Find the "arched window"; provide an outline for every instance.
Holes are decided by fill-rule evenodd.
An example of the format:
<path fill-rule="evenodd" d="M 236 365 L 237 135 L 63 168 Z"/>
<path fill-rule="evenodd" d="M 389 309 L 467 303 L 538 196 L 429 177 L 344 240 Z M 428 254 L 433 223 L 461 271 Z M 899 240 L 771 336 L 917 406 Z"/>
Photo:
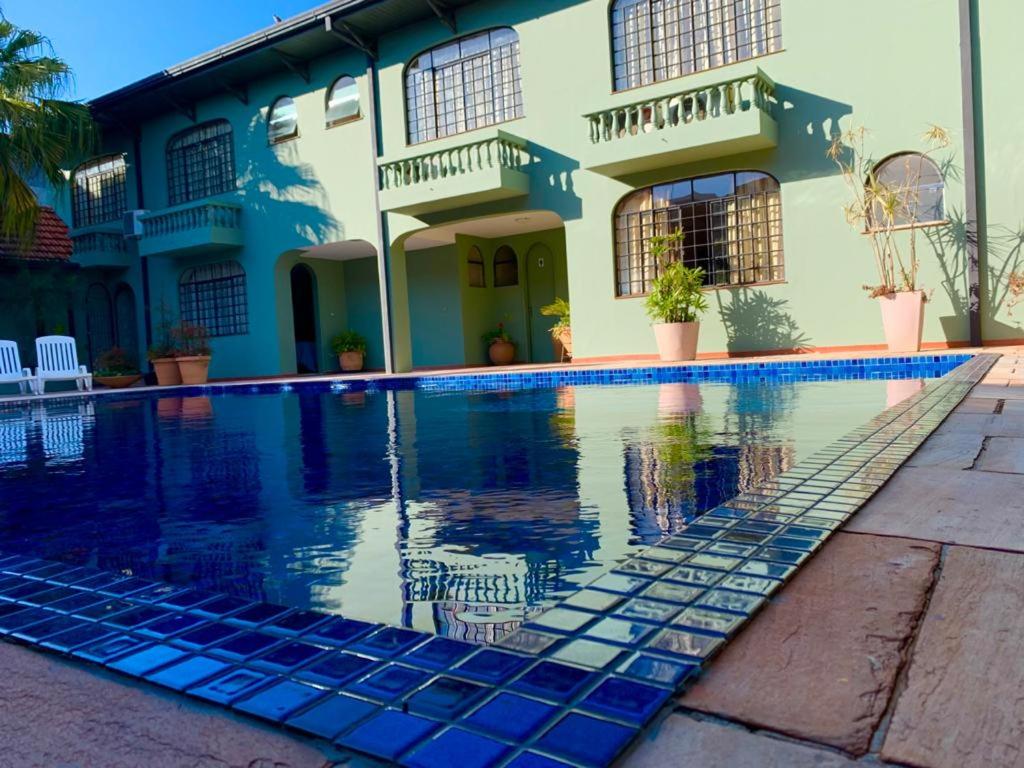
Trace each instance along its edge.
<path fill-rule="evenodd" d="M 890 214 L 883 214 L 875 206 L 869 209 L 870 218 L 881 223 L 884 216 L 891 214 L 893 226 L 902 226 L 943 222 L 945 218 L 944 207 L 944 180 L 940 169 L 932 159 L 918 153 L 903 153 L 886 158 L 874 168 L 875 179 L 881 187 L 894 193 L 893 197 L 900 202 Z"/>
<path fill-rule="evenodd" d="M 469 248 L 467 256 L 467 279 L 469 287 L 477 287 L 481 288 L 486 287 L 486 281 L 483 255 L 478 247 L 474 245 Z"/>
<path fill-rule="evenodd" d="M 650 238 L 682 231 L 684 236 L 679 253 L 674 255 L 688 266 L 703 268 L 707 286 L 734 286 L 777 281 L 784 279 L 781 210 L 779 183 L 770 175 L 761 172 L 743 171 L 682 180 L 637 190 L 622 199 L 616 208 L 614 217 L 617 296 L 645 295 L 660 268 L 650 250 Z"/>
<path fill-rule="evenodd" d="M 502 245 L 496 251 L 494 257 L 494 287 L 503 287 L 516 286 L 519 284 L 518 265 L 517 257 L 512 248 L 506 245 Z"/>
<path fill-rule="evenodd" d="M 460 133 L 524 116 L 520 82 L 519 45 L 518 35 L 510 28 L 500 28 L 464 37 L 444 44 L 421 54 L 410 62 L 405 73 L 408 139 L 411 144 Z"/>
<path fill-rule="evenodd" d="M 205 327 L 212 336 L 242 335 L 248 333 L 246 278 L 244 270 L 237 261 L 231 260 L 199 266 L 185 270 L 179 280 L 180 315 L 182 321 Z"/>
<path fill-rule="evenodd" d="M 236 184 L 231 125 L 222 119 L 201 124 L 175 135 L 169 142 L 167 148 L 168 182 L 168 196 L 170 206 L 235 190 Z"/>
<path fill-rule="evenodd" d="M 294 138 L 298 136 L 298 125 L 296 105 L 291 97 L 283 96 L 273 102 L 268 111 L 267 124 L 268 140 L 270 144 L 279 143 Z"/>
<path fill-rule="evenodd" d="M 781 50 L 781 0 L 615 0 L 611 7 L 611 28 L 615 90 L 622 90 L 673 78 Z"/>
<path fill-rule="evenodd" d="M 328 128 L 360 117 L 360 100 L 358 84 L 351 76 L 343 75 L 334 82 L 328 91 L 325 114 L 325 121 Z"/>
<path fill-rule="evenodd" d="M 82 227 L 119 220 L 127 208 L 126 199 L 126 163 L 123 155 L 113 155 L 92 160 L 80 166 L 74 171 L 72 179 L 72 196 L 73 222 L 75 227 Z"/>

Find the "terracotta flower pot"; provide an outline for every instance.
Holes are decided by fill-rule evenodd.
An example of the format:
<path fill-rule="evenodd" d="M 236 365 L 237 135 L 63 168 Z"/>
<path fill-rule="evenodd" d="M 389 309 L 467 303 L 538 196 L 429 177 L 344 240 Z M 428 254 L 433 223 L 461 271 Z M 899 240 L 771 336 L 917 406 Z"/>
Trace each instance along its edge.
<path fill-rule="evenodd" d="M 177 359 L 173 358 L 162 358 L 151 361 L 154 369 L 158 386 L 173 386 L 178 385 L 182 382 Z"/>
<path fill-rule="evenodd" d="M 515 356 L 515 345 L 509 341 L 496 340 L 490 344 L 488 352 L 489 358 L 492 364 L 497 365 L 507 365 L 513 363 Z"/>
<path fill-rule="evenodd" d="M 141 374 L 124 374 L 126 375 L 104 376 L 94 375 L 94 381 L 107 388 L 116 389 L 129 387 L 141 379 Z"/>
<path fill-rule="evenodd" d="M 177 358 L 182 384 L 191 385 L 196 385 L 205 384 L 208 379 L 208 370 L 211 358 L 208 354 L 203 356 L 186 356 Z"/>
<path fill-rule="evenodd" d="M 881 308 L 884 332 L 889 352 L 918 352 L 921 346 L 925 298 L 923 291 L 908 291 L 889 294 L 877 297 Z"/>
<path fill-rule="evenodd" d="M 555 359 L 559 361 L 572 357 L 572 333 L 570 328 L 565 328 L 560 331 L 557 336 L 552 336 Z"/>
<path fill-rule="evenodd" d="M 364 353 L 357 351 L 348 351 L 339 354 L 339 363 L 342 371 L 351 372 L 361 371 L 364 364 Z"/>
<path fill-rule="evenodd" d="M 654 331 L 659 355 L 661 360 L 667 362 L 687 361 L 695 359 L 700 326 L 699 321 L 687 323 L 654 323 L 652 327 Z"/>

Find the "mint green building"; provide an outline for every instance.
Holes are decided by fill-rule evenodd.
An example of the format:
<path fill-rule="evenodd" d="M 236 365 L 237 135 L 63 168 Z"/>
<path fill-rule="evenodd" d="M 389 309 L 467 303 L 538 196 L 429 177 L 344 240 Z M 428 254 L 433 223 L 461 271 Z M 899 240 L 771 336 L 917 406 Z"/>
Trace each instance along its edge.
<path fill-rule="evenodd" d="M 651 235 L 683 230 L 682 259 L 706 269 L 710 310 L 702 320 L 701 354 L 881 346 L 879 309 L 861 288 L 875 278 L 870 247 L 842 216 L 849 192 L 826 152 L 834 131 L 856 124 L 870 127 L 869 150 L 881 163 L 919 150 L 929 124 L 944 126 L 954 140 L 921 181 L 929 204 L 917 223 L 922 286 L 931 291 L 924 336 L 930 347 L 1019 340 L 1024 334 L 1009 306 L 1009 274 L 1022 269 L 1024 102 L 1012 97 L 1009 67 L 1017 21 L 1013 0 L 867 0 L 853 5 L 803 0 L 336 0 L 93 101 L 105 129 L 104 153 L 75 168 L 60 211 L 70 225 L 86 294 L 85 327 L 75 329 L 92 357 L 115 342 L 142 352 L 164 319 L 197 321 L 213 333 L 213 378 L 337 370 L 329 339 L 348 328 L 369 338 L 368 367 L 395 371 L 485 363 L 484 332 L 501 322 L 516 342 L 519 361 L 548 363 L 556 355 L 541 308 L 557 297 L 570 299 L 575 361 L 654 358 L 655 344 L 642 301 L 658 268 L 650 252 Z"/>

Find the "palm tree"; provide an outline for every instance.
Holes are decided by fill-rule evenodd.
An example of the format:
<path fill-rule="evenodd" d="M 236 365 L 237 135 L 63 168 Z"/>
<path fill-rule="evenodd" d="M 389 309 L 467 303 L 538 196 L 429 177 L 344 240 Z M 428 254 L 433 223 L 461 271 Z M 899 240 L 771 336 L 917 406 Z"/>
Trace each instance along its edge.
<path fill-rule="evenodd" d="M 60 189 L 66 182 L 65 170 L 77 156 L 91 149 L 97 138 L 89 109 L 86 105 L 60 99 L 71 82 L 72 74 L 67 64 L 53 55 L 49 40 L 38 33 L 18 28 L 0 16 L 0 235 L 29 244 L 33 236 L 39 205 L 28 181 L 35 178 Z"/>

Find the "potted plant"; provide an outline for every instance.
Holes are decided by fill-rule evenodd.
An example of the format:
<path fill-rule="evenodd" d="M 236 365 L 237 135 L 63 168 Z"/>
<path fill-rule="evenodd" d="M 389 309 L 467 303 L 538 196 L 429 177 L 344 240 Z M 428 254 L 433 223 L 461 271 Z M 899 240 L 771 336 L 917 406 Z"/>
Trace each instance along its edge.
<path fill-rule="evenodd" d="M 834 137 L 827 154 L 836 163 L 852 195 L 852 201 L 844 207 L 844 214 L 850 224 L 867 236 L 874 254 L 879 281 L 876 285 L 863 285 L 870 298 L 878 299 L 888 350 L 894 352 L 920 351 L 926 294 L 917 283 L 919 263 L 916 248 L 921 175 L 925 158 L 950 144 L 948 133 L 938 126 L 932 126 L 925 134 L 925 152 L 907 156 L 906 172 L 901 180 L 894 182 L 881 179 L 877 173 L 877 162 L 866 153 L 865 144 L 868 131 L 862 127 L 853 128 Z"/>
<path fill-rule="evenodd" d="M 158 386 L 174 386 L 182 383 L 177 361 L 177 350 L 174 344 L 173 335 L 169 312 L 165 303 L 161 301 L 159 310 L 160 316 L 160 322 L 158 326 L 158 340 L 148 348 L 147 357 L 153 367 Z"/>
<path fill-rule="evenodd" d="M 332 349 L 338 357 L 341 370 L 345 372 L 357 372 L 363 369 L 367 344 L 366 339 L 356 331 L 349 330 L 336 335 L 332 340 Z"/>
<path fill-rule="evenodd" d="M 660 359 L 667 362 L 695 360 L 699 333 L 698 315 L 708 309 L 703 290 L 704 271 L 700 268 L 687 268 L 677 256 L 673 256 L 684 237 L 683 233 L 678 231 L 669 235 L 651 237 L 650 251 L 659 267 L 659 273 L 653 281 L 645 303 L 646 311 L 652 322 Z"/>
<path fill-rule="evenodd" d="M 141 379 L 141 375 L 137 367 L 124 350 L 118 347 L 114 347 L 99 356 L 95 362 L 94 379 L 97 383 L 109 388 L 123 388 L 133 385 Z"/>
<path fill-rule="evenodd" d="M 516 349 L 514 343 L 505 330 L 503 324 L 499 322 L 496 328 L 490 330 L 483 334 L 482 339 L 488 348 L 488 356 L 493 365 L 508 365 L 514 361 Z"/>
<path fill-rule="evenodd" d="M 194 323 L 182 322 L 174 331 L 173 337 L 176 343 L 177 353 L 177 361 L 182 383 L 188 385 L 206 384 L 208 378 L 208 372 L 211 356 L 211 349 L 209 339 L 209 333 L 205 327 Z"/>
<path fill-rule="evenodd" d="M 554 346 L 555 358 L 561 361 L 572 356 L 572 334 L 570 320 L 570 305 L 567 299 L 556 298 L 554 302 L 541 308 L 541 315 L 559 318 L 550 329 Z"/>

